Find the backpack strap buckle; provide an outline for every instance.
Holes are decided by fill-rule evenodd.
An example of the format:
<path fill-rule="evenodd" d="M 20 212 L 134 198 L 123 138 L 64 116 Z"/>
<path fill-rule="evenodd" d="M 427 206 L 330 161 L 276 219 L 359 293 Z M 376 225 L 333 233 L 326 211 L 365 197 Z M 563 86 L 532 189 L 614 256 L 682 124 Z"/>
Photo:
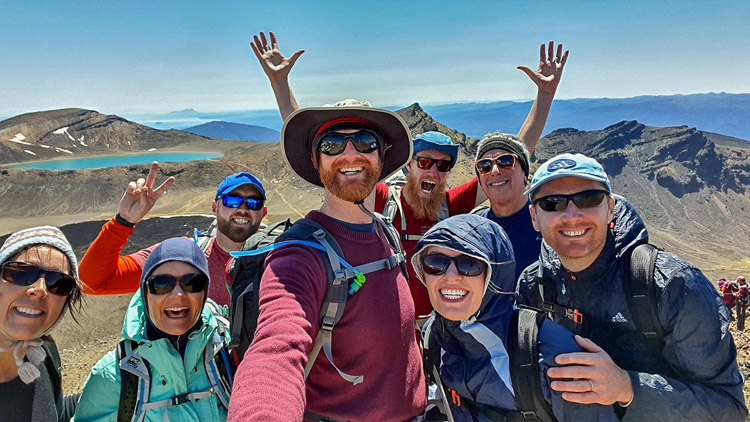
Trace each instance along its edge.
<path fill-rule="evenodd" d="M 581 312 L 576 309 L 572 309 L 568 308 L 566 311 L 566 316 L 567 318 L 572 320 L 574 323 L 578 324 L 582 324 L 583 322 L 583 316 Z"/>
<path fill-rule="evenodd" d="M 190 402 L 191 400 L 188 396 L 188 394 L 184 394 L 177 396 L 173 397 L 171 401 L 171 405 L 179 405 Z"/>
<path fill-rule="evenodd" d="M 332 332 L 332 330 L 335 324 L 335 317 L 329 316 L 325 316 L 321 324 L 320 330 L 328 333 Z"/>
<path fill-rule="evenodd" d="M 339 285 L 337 284 L 342 284 L 347 278 L 347 274 L 345 270 L 344 268 L 333 271 L 334 279 L 335 280 L 334 284 Z"/>
<path fill-rule="evenodd" d="M 520 411 L 520 412 L 522 416 L 525 421 L 533 421 L 538 420 L 536 413 L 537 412 L 531 411 Z"/>
<path fill-rule="evenodd" d="M 385 262 L 385 267 L 389 270 L 398 266 L 403 260 L 403 253 L 399 253 L 394 255 L 389 256 Z"/>

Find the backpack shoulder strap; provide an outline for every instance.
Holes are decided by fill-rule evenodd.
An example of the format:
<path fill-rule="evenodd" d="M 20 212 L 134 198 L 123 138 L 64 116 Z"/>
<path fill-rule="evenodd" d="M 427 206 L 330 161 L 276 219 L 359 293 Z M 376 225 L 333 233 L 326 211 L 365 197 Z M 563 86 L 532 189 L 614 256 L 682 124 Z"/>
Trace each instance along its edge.
<path fill-rule="evenodd" d="M 231 364 L 229 357 L 225 328 L 220 321 L 217 329 L 213 334 L 213 342 L 208 344 L 204 351 L 204 366 L 211 384 L 211 392 L 216 394 L 221 404 L 228 410 L 230 396 L 233 382 L 233 375 L 237 368 Z"/>
<path fill-rule="evenodd" d="M 633 249 L 630 256 L 628 267 L 628 276 L 625 284 L 626 296 L 631 314 L 637 329 L 641 334 L 647 346 L 660 355 L 664 345 L 664 333 L 660 322 L 658 318 L 655 294 L 654 277 L 655 265 L 658 249 L 651 244 L 640 244 Z"/>
<path fill-rule="evenodd" d="M 313 220 L 304 218 L 297 221 L 283 236 L 296 238 L 302 240 L 312 240 L 322 245 L 326 250 L 323 261 L 327 274 L 327 286 L 324 300 L 320 313 L 321 324 L 315 340 L 313 349 L 308 358 L 304 373 L 304 379 L 307 379 L 321 349 L 322 349 L 328 360 L 342 378 L 354 385 L 363 382 L 363 376 L 353 376 L 345 373 L 336 366 L 332 357 L 332 332 L 335 325 L 341 318 L 345 308 L 348 292 L 348 280 L 347 273 L 341 266 L 338 256 L 343 256 L 340 246 L 325 228 Z"/>
<path fill-rule="evenodd" d="M 397 185 L 388 185 L 388 194 L 382 214 L 387 222 L 393 224 L 396 215 L 401 215 L 401 226 L 402 232 L 406 232 L 406 219 L 403 213 L 403 208 L 401 202 L 402 187 Z"/>
<path fill-rule="evenodd" d="M 212 222 L 206 230 L 200 231 L 194 228 L 194 239 L 196 243 L 204 254 L 207 250 L 211 238 L 215 236 L 217 231 L 217 220 L 215 217 Z"/>
<path fill-rule="evenodd" d="M 385 267 L 387 269 L 393 268 L 397 264 L 399 265 L 404 276 L 408 281 L 408 272 L 407 268 L 406 255 L 403 249 L 399 235 L 397 231 L 392 224 L 383 218 L 383 216 L 378 213 L 372 213 L 372 216 L 376 224 L 380 225 L 385 235 L 388 242 L 395 253 L 393 256 L 388 258 L 390 264 Z"/>
<path fill-rule="evenodd" d="M 444 195 L 442 200 L 440 209 L 438 210 L 437 217 L 437 222 L 441 221 L 450 217 L 450 211 L 448 207 L 447 201 L 447 197 L 448 196 Z"/>
<path fill-rule="evenodd" d="M 144 418 L 142 412 L 137 412 L 138 397 L 149 397 L 150 385 L 150 370 L 145 360 L 143 360 L 134 348 L 135 343 L 133 340 L 123 339 L 118 343 L 116 351 L 116 356 L 121 376 L 120 393 L 117 422 L 133 422 L 140 421 Z M 143 378 L 145 382 L 141 383 L 140 378 Z"/>
<path fill-rule="evenodd" d="M 454 422 L 449 400 L 442 382 L 439 371 L 441 359 L 441 349 L 432 333 L 434 324 L 438 323 L 439 316 L 435 315 L 428 320 L 425 324 L 422 331 L 423 357 L 423 365 L 427 383 L 428 399 L 428 408 L 435 405 L 441 413 L 446 416 L 448 422 Z M 429 397 L 430 384 L 434 385 L 437 391 L 437 397 Z"/>
<path fill-rule="evenodd" d="M 539 366 L 538 337 L 539 328 L 546 316 L 542 313 L 523 308 L 513 313 L 508 339 L 509 344 L 510 370 L 512 384 L 515 396 L 514 400 L 517 407 L 522 414 L 525 420 L 536 420 L 546 422 L 551 422 L 555 421 L 551 408 L 542 395 Z"/>

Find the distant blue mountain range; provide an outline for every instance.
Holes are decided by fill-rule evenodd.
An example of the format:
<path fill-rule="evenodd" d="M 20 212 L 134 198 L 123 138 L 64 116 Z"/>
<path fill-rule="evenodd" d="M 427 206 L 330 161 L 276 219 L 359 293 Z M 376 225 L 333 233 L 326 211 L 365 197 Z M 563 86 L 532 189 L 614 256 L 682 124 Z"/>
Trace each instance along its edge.
<path fill-rule="evenodd" d="M 556 129 L 570 127 L 582 130 L 598 130 L 624 120 L 636 120 L 646 125 L 658 127 L 687 125 L 701 130 L 750 140 L 750 94 L 707 93 L 701 94 L 658 96 L 645 96 L 617 99 L 604 98 L 559 100 L 554 101 L 545 129 L 545 134 Z M 530 109 L 532 102 L 501 101 L 488 103 L 456 103 L 440 105 L 422 105 L 423 109 L 440 123 L 479 139 L 488 132 L 497 131 L 517 133 Z M 255 125 L 280 130 L 283 123 L 276 109 L 265 110 L 203 113 L 190 109 L 159 115 L 123 116 L 129 119 L 159 129 L 183 129 L 209 121 L 221 121 Z M 385 107 L 394 111 L 404 106 Z"/>
<path fill-rule="evenodd" d="M 239 123 L 249 125 L 253 125 L 280 130 L 282 125 L 282 121 L 279 111 L 274 109 L 265 110 L 243 111 L 219 112 L 201 112 L 191 109 L 184 110 L 161 114 L 133 115 L 123 115 L 124 118 L 157 129 L 184 129 L 200 125 L 207 122 L 216 121 Z"/>
<path fill-rule="evenodd" d="M 280 138 L 280 132 L 276 130 L 260 126 L 221 121 L 214 121 L 183 129 L 183 130 L 194 134 L 214 138 L 247 141 L 278 142 Z"/>
<path fill-rule="evenodd" d="M 584 130 L 598 130 L 623 120 L 635 120 L 649 126 L 662 127 L 687 125 L 702 130 L 750 140 L 750 94 L 709 93 L 703 94 L 660 96 L 643 96 L 620 99 L 589 99 L 555 100 L 545 127 L 545 134 L 557 129 L 568 127 Z M 480 139 L 484 134 L 494 131 L 517 133 L 530 109 L 532 102 L 503 102 L 488 103 L 461 103 L 431 106 L 423 105 L 424 110 L 440 123 Z"/>

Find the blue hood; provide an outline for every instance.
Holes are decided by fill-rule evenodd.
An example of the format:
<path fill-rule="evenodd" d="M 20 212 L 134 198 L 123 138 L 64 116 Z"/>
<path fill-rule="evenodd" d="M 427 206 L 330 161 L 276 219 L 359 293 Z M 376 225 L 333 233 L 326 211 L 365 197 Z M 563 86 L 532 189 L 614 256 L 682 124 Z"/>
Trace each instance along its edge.
<path fill-rule="evenodd" d="M 483 217 L 472 214 L 465 214 L 452 217 L 442 221 L 431 228 L 418 242 L 412 255 L 411 262 L 418 277 L 424 283 L 420 257 L 429 246 L 438 246 L 454 250 L 481 260 L 487 264 L 487 279 L 485 285 L 485 291 L 480 308 L 474 316 L 480 320 L 491 315 L 496 315 L 506 312 L 512 308 L 516 283 L 515 274 L 515 262 L 511 243 L 503 229 L 497 224 Z"/>

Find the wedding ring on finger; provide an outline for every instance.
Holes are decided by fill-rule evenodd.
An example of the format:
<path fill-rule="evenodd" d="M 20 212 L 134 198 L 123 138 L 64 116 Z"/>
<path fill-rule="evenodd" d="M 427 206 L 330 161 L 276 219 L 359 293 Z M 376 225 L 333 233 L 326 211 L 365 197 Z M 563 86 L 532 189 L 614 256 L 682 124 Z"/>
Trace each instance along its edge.
<path fill-rule="evenodd" d="M 590 392 L 595 392 L 594 385 L 594 383 L 590 380 L 588 380 L 588 381 L 590 385 Z"/>

